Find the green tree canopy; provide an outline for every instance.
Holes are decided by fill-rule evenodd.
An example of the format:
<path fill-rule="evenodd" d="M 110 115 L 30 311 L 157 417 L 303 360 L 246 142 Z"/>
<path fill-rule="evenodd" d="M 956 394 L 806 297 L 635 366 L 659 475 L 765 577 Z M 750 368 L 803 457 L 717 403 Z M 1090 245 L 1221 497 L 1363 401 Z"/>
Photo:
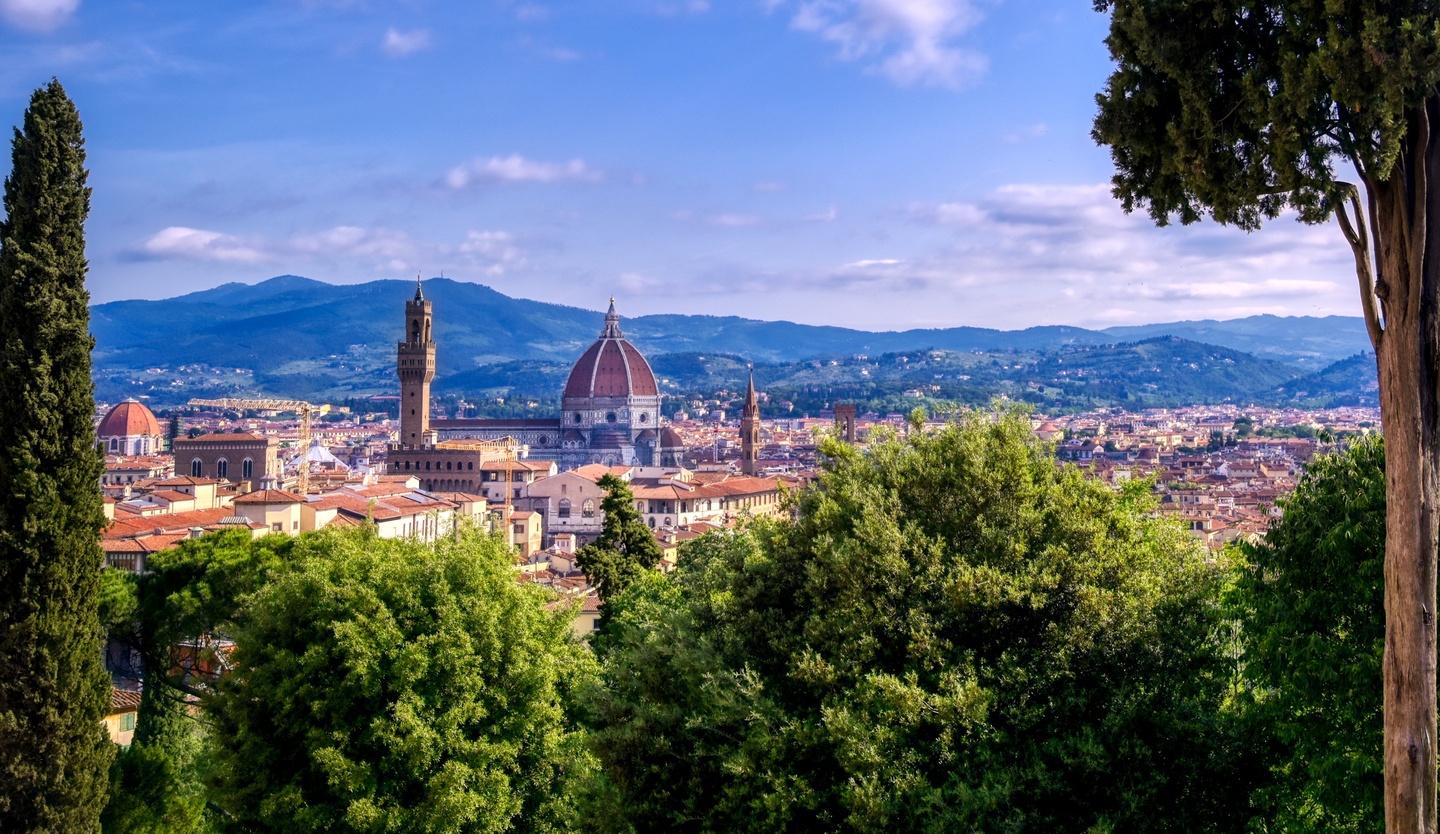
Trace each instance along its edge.
<path fill-rule="evenodd" d="M 566 830 L 574 822 L 565 785 L 586 769 L 584 748 L 566 713 L 567 692 L 588 672 L 590 655 L 570 637 L 570 611 L 549 607 L 547 591 L 518 583 L 503 541 L 470 531 L 432 546 L 412 541 L 378 539 L 369 531 L 304 536 L 233 620 L 233 668 L 203 703 L 211 724 L 212 797 L 242 829 L 278 832 L 478 832 Z"/>
<path fill-rule="evenodd" d="M 1437 830 L 1436 589 L 1440 519 L 1431 508 L 1440 503 L 1440 158 L 1440 20 L 1433 0 L 1095 0 L 1095 8 L 1112 12 L 1108 45 L 1117 66 L 1100 96 L 1093 137 L 1112 148 L 1114 192 L 1128 212 L 1143 206 L 1157 223 L 1194 222 L 1204 216 L 1252 230 L 1289 207 L 1308 223 L 1326 222 L 1333 214 L 1353 254 L 1364 320 L 1376 354 L 1387 457 L 1385 743 L 1387 831 L 1432 833 Z"/>
<path fill-rule="evenodd" d="M 600 827 L 641 831 L 1232 831 L 1241 829 L 1255 769 L 1244 757 L 1240 726 L 1223 709 L 1234 675 L 1218 598 L 1222 577 L 1185 533 L 1152 517 L 1153 504 L 1143 483 L 1117 492 L 1056 464 L 1048 447 L 1034 440 L 1023 414 L 976 414 L 940 432 L 874 443 L 865 455 L 832 440 L 823 448 L 830 461 L 816 488 L 800 496 L 798 521 L 756 523 L 747 533 L 706 536 L 683 547 L 675 575 L 646 574 L 608 604 L 613 618 L 601 685 L 586 698 L 604 777 L 593 818 Z"/>
<path fill-rule="evenodd" d="M 635 498 L 627 483 L 612 474 L 606 474 L 596 483 L 607 492 L 601 504 L 603 517 L 601 534 L 596 541 L 580 549 L 577 554 L 577 562 L 596 588 L 602 600 L 608 600 L 621 592 L 638 578 L 643 571 L 655 568 L 663 555 L 653 532 L 644 522 L 635 505 Z"/>
<path fill-rule="evenodd" d="M 1383 446 L 1378 438 L 1361 440 L 1345 452 L 1314 458 L 1262 543 L 1241 545 L 1248 562 L 1239 566 L 1234 595 L 1241 613 L 1245 674 L 1254 694 L 1253 717 L 1275 737 L 1278 747 L 1272 771 L 1274 781 L 1256 796 L 1273 832 L 1382 832 L 1383 808 L 1381 663 L 1384 647 L 1383 574 L 1384 557 L 1385 491 Z"/>
<path fill-rule="evenodd" d="M 103 560 L 98 538 L 105 521 L 98 485 L 103 468 L 93 427 L 94 403 L 90 367 L 84 226 L 90 199 L 80 118 L 61 85 L 54 81 L 35 91 L 12 143 L 12 167 L 4 188 L 5 219 L 0 222 L 0 415 L 0 675 L 0 831 L 91 832 L 105 801 L 106 775 L 114 751 L 100 724 L 109 707 L 110 681 L 103 669 L 98 611 L 99 575 Z"/>

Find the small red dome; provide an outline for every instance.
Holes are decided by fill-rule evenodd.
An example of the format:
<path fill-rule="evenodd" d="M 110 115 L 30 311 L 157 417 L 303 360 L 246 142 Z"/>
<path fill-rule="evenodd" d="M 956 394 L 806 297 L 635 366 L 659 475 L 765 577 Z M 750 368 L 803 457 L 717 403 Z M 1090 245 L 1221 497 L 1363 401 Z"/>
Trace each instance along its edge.
<path fill-rule="evenodd" d="M 658 386 L 648 363 L 636 348 L 622 337 L 612 299 L 605 326 L 598 340 L 585 351 L 573 367 L 563 393 L 564 398 L 658 396 Z"/>
<path fill-rule="evenodd" d="M 128 399 L 113 407 L 101 422 L 97 432 L 97 437 L 154 436 L 159 436 L 164 434 L 156 417 L 145 405 L 133 399 Z"/>

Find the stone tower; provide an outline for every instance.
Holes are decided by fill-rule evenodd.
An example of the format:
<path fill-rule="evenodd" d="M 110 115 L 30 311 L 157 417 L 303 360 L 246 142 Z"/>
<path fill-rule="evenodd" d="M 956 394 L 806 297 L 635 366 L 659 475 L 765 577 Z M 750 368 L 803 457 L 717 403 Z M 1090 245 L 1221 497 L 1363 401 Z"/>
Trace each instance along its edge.
<path fill-rule="evenodd" d="M 760 445 L 760 416 L 752 369 L 741 419 L 740 432 L 742 471 L 746 476 L 757 476 L 761 474 L 758 457 Z"/>
<path fill-rule="evenodd" d="M 434 378 L 436 347 L 432 337 L 432 302 L 424 298 L 418 277 L 414 298 L 406 303 L 406 340 L 398 344 L 397 368 L 401 387 L 400 419 L 401 427 L 399 443 L 402 447 L 417 448 L 435 443 L 429 422 L 430 384 Z"/>

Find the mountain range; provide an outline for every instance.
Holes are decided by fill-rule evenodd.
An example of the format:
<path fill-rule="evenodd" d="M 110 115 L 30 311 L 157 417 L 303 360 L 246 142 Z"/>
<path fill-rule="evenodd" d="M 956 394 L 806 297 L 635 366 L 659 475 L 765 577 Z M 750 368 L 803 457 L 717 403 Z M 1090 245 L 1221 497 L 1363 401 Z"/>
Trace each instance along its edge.
<path fill-rule="evenodd" d="M 860 374 L 904 385 L 947 375 L 977 383 L 976 374 L 911 366 L 910 353 L 929 351 L 977 354 L 1018 354 L 1014 362 L 992 361 L 1039 375 L 1033 380 L 1007 380 L 1034 389 L 1043 379 L 1066 381 L 1052 373 L 1064 356 L 1169 337 L 1168 352 L 1195 353 L 1178 347 L 1182 342 L 1228 349 L 1230 362 L 1261 362 L 1233 393 L 1255 397 L 1254 382 L 1263 380 L 1274 399 L 1289 400 L 1302 390 L 1333 398 L 1351 396 L 1366 385 L 1365 362 L 1352 359 L 1370 348 L 1360 317 L 1255 317 L 1226 321 L 1188 321 L 1097 329 L 1048 325 L 1012 331 L 972 327 L 879 332 L 732 317 L 663 314 L 622 319 L 625 335 L 647 355 L 673 391 L 698 391 L 709 385 L 732 385 L 749 362 L 757 365 L 757 376 L 791 387 L 833 387 L 844 366 L 857 375 L 873 357 L 893 357 L 882 374 Z M 178 403 L 191 396 L 244 392 L 332 400 L 394 391 L 394 346 L 402 331 L 403 305 L 415 286 L 400 280 L 337 286 L 288 274 L 252 285 L 234 283 L 169 299 L 108 302 L 90 308 L 97 396 L 106 400 L 142 394 L 158 405 Z M 602 329 L 603 312 L 510 297 L 484 285 L 437 278 L 424 282 L 425 296 L 434 302 L 438 392 L 473 394 L 509 391 L 552 398 L 571 363 Z M 1179 361 L 1150 365 L 1174 375 L 1195 377 L 1198 371 Z M 1225 399 L 1217 378 L 1190 395 Z M 1146 383 L 1179 396 L 1196 386 Z M 1092 373 L 1123 376 L 1123 360 Z M 1351 362 L 1350 372 L 1327 370 L 1345 359 Z M 723 358 L 724 373 L 704 367 Z M 1098 389 L 1094 374 L 1086 380 L 1088 390 Z"/>

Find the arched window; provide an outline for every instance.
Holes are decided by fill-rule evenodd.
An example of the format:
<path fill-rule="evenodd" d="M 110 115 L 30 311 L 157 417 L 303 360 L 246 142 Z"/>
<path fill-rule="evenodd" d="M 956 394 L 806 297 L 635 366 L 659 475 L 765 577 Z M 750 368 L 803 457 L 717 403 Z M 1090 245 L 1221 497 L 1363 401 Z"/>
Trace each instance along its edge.
<path fill-rule="evenodd" d="M 226 479 L 228 475 L 228 461 L 224 458 L 219 458 L 216 463 L 216 468 L 217 478 L 222 479 Z"/>
<path fill-rule="evenodd" d="M 593 518 L 595 514 L 595 502 L 591 499 L 586 499 L 582 505 L 582 517 L 587 518 Z"/>
<path fill-rule="evenodd" d="M 242 460 L 242 480 L 251 480 L 253 477 L 253 460 L 250 458 L 246 458 Z"/>
<path fill-rule="evenodd" d="M 605 417 L 607 423 L 617 423 L 617 416 L 615 412 L 608 412 Z"/>
<path fill-rule="evenodd" d="M 648 422 L 648 413 L 641 413 L 639 416 L 639 422 L 643 424 Z"/>
<path fill-rule="evenodd" d="M 114 452 L 118 451 L 118 438 L 114 437 L 111 437 L 109 443 L 110 451 Z"/>
<path fill-rule="evenodd" d="M 582 416 L 579 412 L 573 413 L 573 423 L 578 424 L 582 422 Z"/>
<path fill-rule="evenodd" d="M 652 517 L 648 519 L 648 524 L 651 529 L 654 529 L 656 525 L 655 519 Z"/>
<path fill-rule="evenodd" d="M 467 468 L 470 472 L 474 470 L 474 462 L 470 461 Z"/>
<path fill-rule="evenodd" d="M 425 467 L 426 471 L 430 471 L 431 469 L 431 464 L 430 460 L 425 462 Z"/>
<path fill-rule="evenodd" d="M 672 527 L 672 519 L 668 517 L 664 519 L 663 526 L 667 528 Z"/>
<path fill-rule="evenodd" d="M 192 460 L 191 469 L 191 476 L 197 478 L 202 477 L 203 467 L 202 461 L 198 458 Z"/>
<path fill-rule="evenodd" d="M 453 470 L 453 462 L 451 461 L 447 461 L 446 464 L 446 470 L 449 471 L 449 470 Z"/>
<path fill-rule="evenodd" d="M 571 502 L 567 498 L 562 498 L 558 503 L 557 518 L 567 519 L 570 518 L 571 512 Z"/>

